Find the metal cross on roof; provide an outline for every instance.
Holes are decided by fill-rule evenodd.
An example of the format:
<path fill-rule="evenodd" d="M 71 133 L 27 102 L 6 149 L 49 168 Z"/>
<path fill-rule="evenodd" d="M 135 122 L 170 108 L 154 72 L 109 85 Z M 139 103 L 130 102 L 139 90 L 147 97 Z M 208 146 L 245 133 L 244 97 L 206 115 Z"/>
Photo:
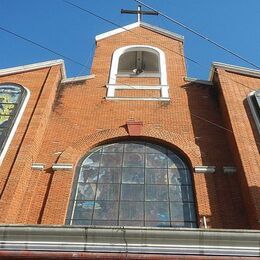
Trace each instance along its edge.
<path fill-rule="evenodd" d="M 142 15 L 157 15 L 160 13 L 153 11 L 142 11 L 141 9 L 141 5 L 138 5 L 138 9 L 137 11 L 133 10 L 131 10 L 121 9 L 121 13 L 124 14 L 137 14 L 137 19 L 139 23 L 142 19 Z"/>

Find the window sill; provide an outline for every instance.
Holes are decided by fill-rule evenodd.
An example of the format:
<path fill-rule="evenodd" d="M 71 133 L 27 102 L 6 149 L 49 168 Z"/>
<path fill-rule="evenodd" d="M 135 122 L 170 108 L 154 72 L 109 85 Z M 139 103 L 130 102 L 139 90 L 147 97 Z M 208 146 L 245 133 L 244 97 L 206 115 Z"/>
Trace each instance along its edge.
<path fill-rule="evenodd" d="M 106 100 L 118 100 L 125 101 L 123 100 L 128 101 L 136 101 L 140 100 L 145 101 L 170 101 L 170 98 L 165 98 L 159 97 L 161 98 L 156 98 L 140 97 L 106 97 Z"/>
<path fill-rule="evenodd" d="M 138 74 L 132 73 L 119 73 L 121 74 L 117 74 L 116 77 L 119 78 L 128 78 L 126 77 L 135 78 L 160 78 L 161 75 L 158 73 L 142 73 Z"/>
<path fill-rule="evenodd" d="M 114 84 L 107 84 L 106 86 L 108 90 L 106 99 L 111 99 L 109 98 L 115 99 L 115 91 L 118 90 L 160 90 L 161 92 L 161 97 L 159 98 L 130 98 L 131 100 L 135 99 L 136 100 L 146 100 L 144 99 L 153 100 L 170 100 L 168 91 L 169 87 L 168 85 L 147 85 L 143 86 L 137 85 L 132 85 Z M 130 99 L 127 97 L 119 97 L 116 99 L 122 99 L 122 100 L 127 98 Z"/>

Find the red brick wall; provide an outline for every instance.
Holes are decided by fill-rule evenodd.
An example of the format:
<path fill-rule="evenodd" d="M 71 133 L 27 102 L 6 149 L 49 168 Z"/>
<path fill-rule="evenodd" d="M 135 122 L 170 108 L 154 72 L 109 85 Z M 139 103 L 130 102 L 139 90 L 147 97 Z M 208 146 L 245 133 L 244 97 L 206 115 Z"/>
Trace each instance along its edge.
<path fill-rule="evenodd" d="M 128 86 L 129 84 L 134 85 L 159 85 L 160 83 L 160 79 L 158 78 L 144 78 L 140 77 L 134 78 L 129 78 L 121 77 L 116 79 L 116 84 L 120 84 Z"/>
<path fill-rule="evenodd" d="M 54 110 L 48 118 L 48 122 L 42 143 L 36 156 L 31 159 L 35 162 L 41 162 L 46 164 L 48 169 L 44 171 L 30 171 L 28 166 L 24 175 L 23 192 L 20 192 L 19 187 L 14 187 L 12 192 L 5 191 L 6 201 L 13 200 L 12 206 L 5 204 L 3 209 L 7 212 L 0 221 L 8 223 L 12 222 L 54 224 L 63 224 L 65 219 L 73 180 L 75 174 L 77 162 L 90 149 L 102 143 L 121 138 L 130 138 L 124 126 L 129 119 L 144 122 L 140 138 L 161 143 L 180 151 L 190 163 L 193 177 L 198 210 L 198 220 L 203 216 L 207 217 L 209 227 L 220 228 L 248 228 L 247 218 L 244 212 L 244 205 L 240 193 L 239 179 L 236 174 L 229 176 L 222 173 L 221 166 L 234 165 L 233 157 L 227 142 L 226 131 L 215 125 L 225 125 L 220 114 L 220 109 L 212 87 L 193 83 L 188 83 L 183 80 L 186 75 L 185 64 L 183 57 L 183 46 L 181 42 L 142 28 L 132 29 L 134 33 L 126 32 L 98 41 L 93 63 L 92 72 L 96 75 L 94 79 L 73 83 L 61 84 L 55 103 Z M 105 99 L 109 74 L 111 58 L 114 51 L 119 47 L 136 44 L 151 45 L 165 51 L 170 102 L 147 101 L 109 101 Z M 209 165 L 218 166 L 215 174 L 194 174 L 192 168 L 197 165 Z M 53 171 L 49 167 L 55 162 L 73 163 L 74 168 L 73 172 Z M 11 175 L 14 183 L 18 175 L 14 170 Z M 54 97 L 55 86 L 50 94 Z M 30 142 L 34 142 L 33 136 Z"/>
<path fill-rule="evenodd" d="M 20 212 L 24 212 L 23 203 L 25 198 L 31 196 L 26 192 L 29 185 L 34 185 L 29 181 L 35 178 L 31 178 L 31 166 L 37 157 L 40 149 L 49 118 L 56 93 L 56 89 L 61 78 L 59 65 L 51 68 L 47 68 L 35 71 L 26 72 L 0 78 L 0 83 L 9 82 L 20 84 L 25 87 L 30 91 L 30 97 L 23 115 L 9 149 L 1 166 L 1 179 L 0 222 L 15 223 L 19 222 L 17 218 Z"/>
<path fill-rule="evenodd" d="M 124 97 L 141 98 L 160 98 L 161 96 L 161 91 L 159 90 L 136 90 L 132 89 L 134 90 L 116 90 L 115 93 L 115 97 L 121 97 L 126 98 Z"/>
<path fill-rule="evenodd" d="M 227 126 L 233 132 L 228 134 L 231 150 L 237 166 L 239 170 L 238 175 L 241 187 L 246 210 L 252 228 L 259 229 L 260 227 L 260 159 L 259 155 L 260 147 L 260 137 L 258 133 L 246 98 L 251 91 L 259 89 L 260 79 L 252 77 L 234 73 L 219 69 L 216 79 L 220 87 L 221 99 L 221 106 Z"/>

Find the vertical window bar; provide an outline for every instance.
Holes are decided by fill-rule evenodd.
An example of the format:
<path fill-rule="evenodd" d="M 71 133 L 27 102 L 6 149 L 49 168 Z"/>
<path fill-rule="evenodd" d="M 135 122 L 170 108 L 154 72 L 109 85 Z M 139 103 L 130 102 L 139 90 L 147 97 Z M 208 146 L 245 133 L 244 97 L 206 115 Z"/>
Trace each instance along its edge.
<path fill-rule="evenodd" d="M 123 145 L 122 150 L 116 153 L 121 154 L 121 159 L 120 166 L 117 161 L 116 163 L 120 170 L 120 183 L 111 185 L 119 185 L 119 197 L 112 200 L 113 202 L 118 204 L 116 215 L 116 219 L 102 219 L 102 223 L 106 223 L 106 221 L 116 221 L 116 225 L 119 225 L 121 221 L 128 221 L 133 224 L 133 221 L 142 221 L 141 226 L 146 226 L 149 222 L 151 226 L 156 225 L 161 225 L 161 222 L 166 223 L 166 221 L 155 216 L 155 218 L 146 214 L 156 214 L 154 210 L 150 212 L 146 209 L 147 204 L 146 193 L 149 184 L 149 206 L 154 201 L 154 205 L 158 205 L 160 212 L 169 212 L 169 222 L 171 226 L 173 221 L 174 222 L 181 224 L 180 220 L 173 220 L 172 215 L 171 208 L 175 205 L 181 204 L 186 207 L 185 213 L 188 220 L 183 219 L 183 227 L 190 225 L 191 222 L 196 224 L 193 218 L 195 212 L 192 185 L 187 183 L 183 178 L 179 176 L 181 183 L 173 185 L 180 188 L 185 181 L 184 187 L 191 188 L 191 192 L 179 193 L 177 199 L 170 195 L 170 185 L 169 167 L 170 167 L 169 161 L 170 155 L 174 154 L 171 160 L 181 161 L 181 166 L 176 164 L 177 170 L 185 169 L 189 172 L 186 173 L 180 170 L 179 174 L 190 174 L 187 166 L 181 158 L 175 153 L 167 149 L 164 156 L 157 157 L 164 161 L 167 156 L 166 171 L 167 184 L 157 183 L 156 178 L 154 183 L 147 182 L 146 179 L 147 174 L 146 163 L 147 155 L 149 151 L 148 147 L 152 147 L 153 154 L 157 152 L 160 154 L 164 149 L 163 147 L 146 142 L 135 141 L 131 142 L 129 141 L 125 142 L 114 143 L 114 145 L 119 144 Z M 142 189 L 144 192 L 142 199 L 138 199 L 138 201 L 142 202 L 143 208 L 143 220 L 130 219 L 128 220 L 120 218 L 121 202 L 122 197 L 121 194 L 123 180 L 122 176 L 123 168 L 123 158 L 125 158 L 125 154 L 134 153 L 132 150 L 126 151 L 126 145 L 135 145 L 137 144 L 143 146 L 142 153 L 144 156 L 144 163 L 142 167 L 144 174 L 144 184 L 139 183 L 135 185 L 143 185 Z M 93 225 L 98 189 L 100 183 L 102 182 L 100 178 L 101 162 L 104 154 L 115 153 L 112 151 L 108 151 L 105 153 L 104 149 L 109 145 L 104 145 L 87 154 L 81 161 L 80 167 L 77 168 L 77 173 L 75 177 L 74 192 L 72 192 L 72 197 L 69 211 L 68 212 L 67 220 L 70 220 L 70 224 L 72 224 L 75 218 L 75 211 L 77 200 L 77 196 L 79 188 L 79 178 L 80 174 L 83 169 L 86 171 L 84 164 L 87 158 L 94 154 L 98 150 L 100 150 L 100 157 L 98 157 L 98 169 L 96 187 L 94 197 L 90 223 Z M 162 196 L 158 201 L 158 190 L 155 188 L 161 185 L 167 186 L 167 200 L 166 202 Z M 161 168 L 148 168 L 156 171 L 151 171 L 156 175 L 161 173 Z M 90 201 L 89 197 L 81 200 L 82 203 Z M 109 163 L 107 167 L 103 165 L 102 168 L 111 168 Z M 82 223 L 85 219 L 79 219 L 78 223 Z M 109 211 L 109 208 L 103 208 L 102 209 L 106 215 L 105 209 Z M 111 183 L 103 183 L 107 186 Z M 138 149 L 135 152 L 140 153 Z M 85 184 L 89 186 L 89 183 Z M 102 207 L 102 202 L 100 206 Z"/>

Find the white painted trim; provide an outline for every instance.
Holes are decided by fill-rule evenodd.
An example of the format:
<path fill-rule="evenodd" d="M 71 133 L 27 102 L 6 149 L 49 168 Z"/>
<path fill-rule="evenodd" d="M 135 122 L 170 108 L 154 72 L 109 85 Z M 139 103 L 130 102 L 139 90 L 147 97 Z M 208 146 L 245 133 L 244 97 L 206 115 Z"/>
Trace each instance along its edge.
<path fill-rule="evenodd" d="M 62 65 L 62 75 L 63 79 L 66 79 L 66 71 L 65 67 L 64 62 L 62 59 L 58 59 L 58 60 L 47 61 L 43 62 L 35 63 L 27 65 L 20 66 L 3 69 L 0 70 L 0 76 L 4 76 L 16 73 L 22 72 L 39 69 L 53 66 L 58 65 Z"/>
<path fill-rule="evenodd" d="M 175 33 L 169 31 L 143 22 L 136 22 L 113 30 L 100 34 L 95 37 L 95 40 L 98 41 L 106 38 L 123 32 L 128 31 L 135 28 L 140 26 L 141 27 L 152 30 L 153 31 L 174 39 L 182 42 L 184 41 L 184 37 Z"/>
<path fill-rule="evenodd" d="M 141 27 L 149 29 L 155 32 L 159 33 L 163 35 L 179 41 L 184 42 L 184 36 L 177 34 L 168 30 L 164 29 L 161 28 L 144 22 L 141 22 Z"/>
<path fill-rule="evenodd" d="M 211 67 L 209 75 L 209 81 L 212 81 L 215 73 L 215 69 L 220 68 L 227 70 L 227 71 L 239 73 L 243 75 L 253 76 L 259 78 L 260 78 L 260 70 L 251 69 L 249 68 L 232 65 L 218 62 L 213 62 L 211 66 Z"/>
<path fill-rule="evenodd" d="M 204 80 L 196 79 L 198 78 L 185 77 L 184 80 L 188 82 L 196 83 L 206 85 L 212 86 L 213 84 L 213 82 L 212 81 Z"/>
<path fill-rule="evenodd" d="M 216 166 L 196 166 L 194 167 L 195 173 L 215 173 Z"/>
<path fill-rule="evenodd" d="M 56 163 L 52 165 L 52 169 L 55 171 L 60 170 L 66 170 L 66 171 L 74 169 L 73 168 L 73 164 L 67 163 Z"/>
<path fill-rule="evenodd" d="M 131 51 L 148 51 L 153 53 L 156 54 L 159 60 L 160 75 L 161 95 L 162 98 L 169 98 L 168 88 L 162 86 L 167 86 L 167 80 L 166 61 L 164 52 L 160 49 L 159 48 L 147 45 L 131 45 L 129 46 L 125 46 L 118 49 L 113 53 L 112 62 L 110 72 L 108 88 L 107 97 L 114 97 L 115 93 L 116 86 L 116 81 L 120 56 L 125 53 Z"/>
<path fill-rule="evenodd" d="M 148 85 L 144 86 L 136 85 L 128 85 L 112 84 L 108 84 L 107 86 L 106 84 L 107 90 L 107 98 L 124 98 L 122 97 L 116 97 L 115 95 L 115 91 L 118 90 L 160 90 L 161 94 L 161 96 L 160 98 L 164 100 L 167 99 L 168 101 L 169 97 L 168 90 L 169 90 L 169 86 L 167 85 Z M 147 100 L 147 98 L 141 98 L 142 101 L 143 100 Z M 151 98 L 153 101 L 154 99 L 155 98 Z M 137 98 L 138 101 L 140 98 Z M 132 97 L 131 100 L 133 99 Z M 156 100 L 158 99 L 157 97 Z M 150 101 L 150 97 L 149 99 Z"/>
<path fill-rule="evenodd" d="M 111 36 L 114 35 L 130 30 L 140 26 L 140 23 L 138 22 L 134 23 L 112 30 L 109 31 L 98 35 L 95 38 L 95 40 L 98 41 Z"/>
<path fill-rule="evenodd" d="M 190 228 L 166 228 L 134 227 L 120 226 L 116 227 L 98 226 L 93 226 L 33 225 L 9 225 L 5 224 L 0 226 L 0 237 L 1 251 L 41 251 L 42 254 L 48 254 L 51 252 L 108 252 L 147 254 L 165 254 L 176 255 L 221 256 L 259 256 L 259 244 L 260 234 L 259 230 L 246 230 L 242 229 L 238 230 L 211 229 L 199 228 L 194 229 Z"/>
<path fill-rule="evenodd" d="M 169 91 L 169 86 L 162 86 L 161 89 L 161 97 L 164 98 L 169 98 L 169 93 L 168 89 Z"/>
<path fill-rule="evenodd" d="M 142 101 L 170 101 L 170 98 L 161 98 L 163 97 L 158 98 L 154 98 L 140 97 L 106 97 L 107 100 L 115 100 L 130 101 L 139 101 L 137 100 Z"/>
<path fill-rule="evenodd" d="M 116 77 L 119 78 L 160 78 L 160 73 L 152 73 L 142 72 L 141 74 L 129 73 L 122 73 L 116 74 Z"/>
<path fill-rule="evenodd" d="M 30 94 L 30 90 L 25 87 L 21 85 L 20 86 L 25 89 L 26 94 L 24 95 L 26 95 L 22 105 L 19 111 L 17 116 L 16 117 L 14 125 L 12 127 L 11 132 L 10 132 L 3 149 L 0 155 L 0 165 L 1 165 L 9 147 L 14 136 L 17 128 L 24 112 L 27 104 L 29 100 Z"/>
<path fill-rule="evenodd" d="M 32 163 L 31 169 L 32 168 L 34 170 L 39 170 L 40 171 L 44 170 L 45 166 L 45 164 L 41 163 Z"/>
<path fill-rule="evenodd" d="M 160 49 L 159 48 L 148 45 L 128 45 L 130 46 L 125 46 L 118 49 L 113 53 L 112 62 L 111 67 L 109 80 L 109 84 L 116 84 L 116 77 L 118 69 L 118 65 L 120 56 L 125 53 L 131 51 L 148 51 L 153 53 L 157 55 L 159 59 L 160 69 L 160 75 L 161 73 L 160 80 L 160 84 L 163 85 L 167 85 L 167 84 L 166 61 L 164 52 Z"/>
<path fill-rule="evenodd" d="M 255 122 L 255 124 L 257 128 L 259 135 L 260 133 L 260 121 L 258 117 L 257 112 L 254 110 L 256 109 L 255 106 L 252 101 L 252 96 L 254 96 L 255 92 L 256 91 L 253 91 L 249 93 L 247 97 L 247 99 L 251 112 Z"/>
<path fill-rule="evenodd" d="M 141 85 L 143 86 L 137 85 L 131 85 L 115 84 L 110 84 L 106 85 L 107 88 L 114 87 L 115 89 L 116 90 L 159 90 L 163 87 L 165 87 L 169 88 L 168 86 L 154 85 Z"/>
<path fill-rule="evenodd" d="M 83 76 L 75 77 L 64 79 L 60 82 L 62 83 L 67 83 L 81 81 L 95 78 L 95 75 L 93 74 L 91 75 Z"/>
<path fill-rule="evenodd" d="M 61 65 L 62 78 L 61 83 L 75 82 L 78 81 L 91 79 L 96 77 L 95 76 L 94 74 L 90 75 L 82 76 L 77 77 L 67 78 L 65 64 L 63 60 L 61 59 L 57 59 L 59 60 L 54 60 L 50 61 L 42 62 L 26 65 L 8 68 L 6 69 L 0 69 L 0 76 L 5 76 L 17 73 L 23 72 L 40 69 L 49 67 L 57 65 Z"/>

